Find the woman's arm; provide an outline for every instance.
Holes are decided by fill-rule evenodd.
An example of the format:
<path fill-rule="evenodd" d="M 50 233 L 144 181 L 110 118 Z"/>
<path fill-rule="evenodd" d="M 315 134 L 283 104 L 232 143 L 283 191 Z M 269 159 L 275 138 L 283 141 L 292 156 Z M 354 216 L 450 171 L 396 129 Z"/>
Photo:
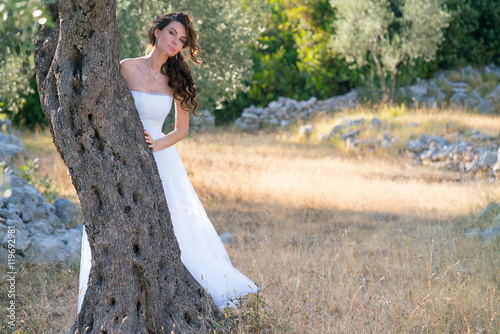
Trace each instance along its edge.
<path fill-rule="evenodd" d="M 153 149 L 153 152 L 161 150 L 169 147 L 175 144 L 181 140 L 186 137 L 189 127 L 189 111 L 182 109 L 180 101 L 175 100 L 175 129 L 163 137 L 156 140 L 156 141 L 152 139 L 149 133 L 145 129 L 145 138 L 147 143 L 149 147 Z"/>

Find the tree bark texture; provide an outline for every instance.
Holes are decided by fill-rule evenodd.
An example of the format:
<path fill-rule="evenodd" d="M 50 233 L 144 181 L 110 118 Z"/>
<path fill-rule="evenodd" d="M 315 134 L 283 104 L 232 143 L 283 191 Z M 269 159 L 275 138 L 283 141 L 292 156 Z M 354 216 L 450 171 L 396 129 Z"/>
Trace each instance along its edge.
<path fill-rule="evenodd" d="M 161 182 L 152 153 L 144 141 L 143 128 L 130 92 L 120 72 L 115 0 L 59 0 L 49 6 L 56 28 L 42 26 L 33 39 L 37 81 L 42 107 L 47 118 L 55 146 L 69 170 L 81 203 L 93 258 L 88 287 L 80 313 L 67 333 L 185 333 L 210 331 L 214 320 L 219 320 L 220 313 L 211 298 L 194 279 L 181 262 L 179 248 L 173 229 Z"/>

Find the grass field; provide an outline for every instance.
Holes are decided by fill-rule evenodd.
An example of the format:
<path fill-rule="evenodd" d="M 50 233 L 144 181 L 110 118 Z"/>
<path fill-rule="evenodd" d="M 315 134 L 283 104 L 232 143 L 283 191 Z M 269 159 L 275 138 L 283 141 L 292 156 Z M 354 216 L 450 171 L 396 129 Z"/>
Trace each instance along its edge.
<path fill-rule="evenodd" d="M 468 229 L 492 227 L 477 224 L 473 217 L 491 201 L 500 202 L 499 184 L 442 170 L 408 166 L 392 154 L 380 153 L 359 157 L 345 152 L 337 146 L 304 140 L 296 132 L 254 135 L 219 129 L 219 133 L 194 135 L 176 145 L 196 190 L 219 234 L 230 232 L 237 242 L 228 251 L 234 265 L 258 284 L 261 290 L 258 300 L 249 301 L 233 319 L 242 333 L 500 333 L 500 244 L 498 240 L 485 243 L 463 236 Z M 78 266 L 62 270 L 38 266 L 26 266 L 17 276 L 19 333 L 60 333 L 75 320 L 77 309 Z M 49 133 L 24 134 L 23 142 L 32 157 L 39 157 L 39 178 L 48 173 L 59 196 L 78 201 L 64 166 L 53 147 Z M 500 119 L 492 117 L 455 113 L 407 113 L 394 121 L 394 132 L 399 121 L 420 122 L 423 127 L 414 130 L 441 135 L 446 122 L 452 122 L 458 130 L 476 129 L 491 135 L 500 133 Z M 328 129 L 335 119 L 318 120 L 317 129 Z M 371 116 L 368 111 L 354 111 L 337 117 Z M 0 324 L 5 327 L 5 312 L 2 307 Z M 0 286 L 3 300 L 6 282 L 2 279 Z"/>

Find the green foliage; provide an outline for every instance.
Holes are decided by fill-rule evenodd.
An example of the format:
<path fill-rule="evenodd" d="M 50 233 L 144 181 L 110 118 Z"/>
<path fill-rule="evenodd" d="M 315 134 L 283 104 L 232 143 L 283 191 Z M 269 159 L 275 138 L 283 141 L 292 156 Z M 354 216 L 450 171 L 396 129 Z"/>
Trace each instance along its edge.
<path fill-rule="evenodd" d="M 146 41 L 146 31 L 153 16 L 174 11 L 187 11 L 193 18 L 197 32 L 200 37 L 198 43 L 202 49 L 199 54 L 203 62 L 201 66 L 191 66 L 198 91 L 198 100 L 202 108 L 220 107 L 222 101 L 234 99 L 238 91 L 248 89 L 243 82 L 251 76 L 252 60 L 246 49 L 254 44 L 257 38 L 264 29 L 263 23 L 267 20 L 268 11 L 262 1 L 240 1 L 228 0 L 199 2 L 195 0 L 182 1 L 178 0 L 166 3 L 149 0 L 140 1 L 118 0 L 117 5 L 118 26 L 120 33 L 120 58 L 139 57 L 143 52 Z"/>
<path fill-rule="evenodd" d="M 439 0 L 281 0 L 236 1 L 232 0 L 198 2 L 194 0 L 169 2 L 117 0 L 117 20 L 120 36 L 120 59 L 142 56 L 145 45 L 145 32 L 153 16 L 172 11 L 187 11 L 193 16 L 200 39 L 202 66 L 191 66 L 197 86 L 201 107 L 213 110 L 218 124 L 234 121 L 248 105 L 264 106 L 282 96 L 303 100 L 314 96 L 323 99 L 342 94 L 355 86 L 366 98 L 373 97 L 374 104 L 379 98 L 379 90 L 368 91 L 368 87 L 384 87 L 387 95 L 389 90 L 386 83 L 392 76 L 393 81 L 392 90 L 396 88 L 395 79 L 400 84 L 409 85 L 417 78 L 430 78 L 437 70 L 471 65 L 477 67 L 494 62 L 500 64 L 500 2 L 488 0 L 443 0 L 452 16 L 448 18 Z M 37 21 L 48 18 L 42 9 L 43 0 L 5 0 L 0 6 L 0 113 L 7 113 L 17 127 L 35 128 L 47 124 L 41 109 L 35 83 L 30 37 Z M 370 32 L 376 43 L 360 38 Z M 341 6 L 351 7 L 352 16 Z M 342 40 L 345 48 L 340 48 L 337 39 Z M 485 86 L 491 86 L 489 79 L 484 78 Z M 346 24 L 346 18 L 350 17 L 354 24 Z M 377 70 L 374 53 L 380 66 Z M 350 32 L 357 38 L 348 38 Z"/>
<path fill-rule="evenodd" d="M 299 71 L 305 78 L 304 90 L 319 98 L 328 98 L 335 94 L 340 94 L 345 92 L 351 87 L 356 85 L 360 78 L 358 71 L 349 69 L 345 61 L 332 51 L 328 44 L 329 37 L 335 32 L 332 23 L 336 17 L 335 10 L 328 0 L 282 0 L 284 11 L 287 16 L 287 24 L 292 33 L 297 51 L 297 66 Z"/>
<path fill-rule="evenodd" d="M 53 202 L 58 198 L 58 194 L 53 185 L 51 180 L 47 174 L 41 178 L 36 177 L 36 171 L 39 167 L 37 158 L 25 162 L 27 163 L 18 169 L 21 173 L 21 177 L 26 180 L 28 184 L 34 186 L 44 197 L 46 201 Z"/>
<path fill-rule="evenodd" d="M 0 3 L 0 83 L 0 112 L 19 118 L 24 118 L 22 112 L 25 108 L 27 104 L 40 104 L 34 101 L 30 101 L 36 89 L 32 83 L 32 79 L 34 75 L 34 64 L 33 60 L 31 38 L 32 34 L 36 28 L 35 24 L 40 23 L 50 25 L 51 23 L 48 16 L 44 11 L 43 2 L 36 0 L 27 0 L 23 1 L 13 0 L 8 0 Z"/>
<path fill-rule="evenodd" d="M 21 102 L 20 107 L 20 111 L 11 115 L 11 120 L 15 126 L 19 127 L 23 127 L 28 129 L 33 130 L 39 127 L 43 128 L 47 126 L 47 120 L 41 108 L 40 102 L 40 98 L 38 92 L 36 82 L 36 77 L 32 76 L 30 79 L 30 91 L 25 95 L 21 95 L 20 100 Z"/>
<path fill-rule="evenodd" d="M 390 105 L 390 106 L 384 108 L 381 113 L 383 117 L 391 119 L 396 119 L 402 117 L 405 113 L 405 104 L 403 103 L 398 106 L 394 105 Z"/>
<path fill-rule="evenodd" d="M 35 172 L 38 168 L 39 167 L 38 162 L 38 158 L 35 158 L 35 159 L 27 161 L 26 164 L 19 168 L 20 173 L 21 171 L 21 176 L 29 185 L 33 185 L 34 180 L 35 176 Z"/>
<path fill-rule="evenodd" d="M 446 0 L 446 4 L 452 15 L 449 26 L 444 32 L 444 41 L 439 49 L 436 61 L 440 67 L 445 69 L 463 67 L 467 65 L 480 66 L 486 65 L 491 63 L 500 64 L 500 2 L 489 0 Z"/>
<path fill-rule="evenodd" d="M 243 82 L 251 76 L 252 58 L 245 49 L 253 44 L 264 29 L 263 25 L 269 12 L 261 1 L 235 1 L 231 0 L 199 2 L 194 0 L 188 1 L 174 1 L 167 4 L 151 0 L 137 1 L 117 0 L 117 21 L 120 34 L 120 50 L 121 58 L 136 57 L 143 54 L 146 30 L 153 17 L 171 11 L 187 11 L 194 19 L 197 30 L 200 36 L 201 55 L 203 63 L 201 66 L 191 66 L 198 89 L 198 100 L 203 108 L 212 108 L 227 100 L 234 99 L 236 92 L 248 88 Z M 3 35 L 2 54 L 0 61 L 0 77 L 2 81 L 0 88 L 0 112 L 4 112 L 13 118 L 14 124 L 31 128 L 46 124 L 36 93 L 36 84 L 33 80 L 34 68 L 30 38 L 36 21 L 43 22 L 47 17 L 45 13 L 40 13 L 41 5 L 38 0 L 17 1 L 9 0 L 0 5 L 0 31 Z"/>
<path fill-rule="evenodd" d="M 265 31 L 251 50 L 251 55 L 254 63 L 252 79 L 246 82 L 250 88 L 239 93 L 237 99 L 225 103 L 222 109 L 214 111 L 218 124 L 234 121 L 246 106 L 253 105 L 262 107 L 282 96 L 300 100 L 306 100 L 313 96 L 322 99 L 347 92 L 350 88 L 357 85 L 363 75 L 364 70 L 350 70 L 347 66 L 345 61 L 341 59 L 328 48 L 327 37 L 332 32 L 331 23 L 335 16 L 335 12 L 327 0 L 300 1 L 282 0 L 267 0 L 272 12 L 266 25 Z"/>
<path fill-rule="evenodd" d="M 392 80 L 392 95 L 394 99 L 396 84 L 396 77 L 402 64 L 408 64 L 413 65 L 417 59 L 428 61 L 434 60 L 437 48 L 443 37 L 442 29 L 446 27 L 449 15 L 441 6 L 440 0 L 425 0 L 413 1 L 409 0 L 402 3 L 395 1 L 391 2 L 384 0 L 331 0 L 331 5 L 338 9 L 337 18 L 334 22 L 335 32 L 331 40 L 331 45 L 333 49 L 341 54 L 349 63 L 355 64 L 360 68 L 366 65 L 374 67 L 385 95 L 388 96 L 389 91 L 385 84 L 388 74 Z"/>

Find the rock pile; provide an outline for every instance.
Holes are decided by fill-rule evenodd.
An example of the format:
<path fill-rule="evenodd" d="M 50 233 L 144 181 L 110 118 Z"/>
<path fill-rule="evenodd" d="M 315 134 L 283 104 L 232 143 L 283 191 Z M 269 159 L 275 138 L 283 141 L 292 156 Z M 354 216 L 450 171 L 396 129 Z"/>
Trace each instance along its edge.
<path fill-rule="evenodd" d="M 0 161 L 4 162 L 8 165 L 12 165 L 15 160 L 21 157 L 25 156 L 25 152 L 23 148 L 22 142 L 14 135 L 12 133 L 12 125 L 9 119 L 2 119 L 0 122 L 0 129 L 3 131 L 0 131 Z"/>
<path fill-rule="evenodd" d="M 411 102 L 413 106 L 419 105 L 435 108 L 445 105 L 469 109 L 476 109 L 481 112 L 490 113 L 498 112 L 500 108 L 500 68 L 491 63 L 481 71 L 468 66 L 459 71 L 453 70 L 438 72 L 433 79 L 427 81 L 418 79 L 415 85 L 399 88 L 399 94 Z M 296 101 L 290 98 L 280 97 L 277 101 L 273 101 L 265 108 L 252 106 L 245 108 L 235 124 L 243 130 L 254 132 L 264 128 L 273 128 L 277 127 L 286 128 L 291 122 L 298 121 L 306 122 L 318 113 L 335 111 L 344 108 L 351 108 L 357 105 L 358 93 L 353 90 L 345 95 L 333 97 L 326 100 L 319 101 L 314 97 L 306 101 Z M 491 87 L 494 82 L 498 83 L 495 87 Z"/>
<path fill-rule="evenodd" d="M 383 135 L 381 139 L 376 137 L 365 139 L 358 139 L 362 131 L 366 131 L 367 129 L 382 130 L 387 125 L 381 120 L 374 117 L 370 121 L 360 118 L 353 120 L 349 118 L 342 118 L 338 120 L 336 125 L 329 132 L 325 132 L 318 134 L 317 139 L 321 141 L 336 140 L 344 141 L 346 150 L 361 153 L 370 152 L 374 152 L 377 147 L 384 149 L 388 149 L 393 146 L 399 143 L 401 137 L 397 136 L 393 136 L 387 131 L 383 132 Z M 407 126 L 413 126 L 411 123 Z"/>
<path fill-rule="evenodd" d="M 12 132 L 12 126 L 9 119 L 1 119 L 0 124 L 0 166 L 2 166 L 0 176 L 0 238 L 1 242 L 0 253 L 0 259 L 4 265 L 15 263 L 16 268 L 27 260 L 36 263 L 45 263 L 65 266 L 80 260 L 82 225 L 72 229 L 68 228 L 76 225 L 78 217 L 74 203 L 65 199 L 59 198 L 53 204 L 46 202 L 43 196 L 32 186 L 27 183 L 22 177 L 15 175 L 13 165 L 18 158 L 26 156 L 22 143 Z"/>
<path fill-rule="evenodd" d="M 7 264 L 14 256 L 16 265 L 20 265 L 26 260 L 37 263 L 55 264 L 65 266 L 80 260 L 81 237 L 82 233 L 81 225 L 73 229 L 68 229 L 69 226 L 75 226 L 78 216 L 74 203 L 68 200 L 60 198 L 52 204 L 45 201 L 42 195 L 22 178 L 8 171 L 4 176 L 4 184 L 8 185 L 7 194 L 0 198 L 0 237 L 1 241 L 0 256 L 3 264 Z"/>
<path fill-rule="evenodd" d="M 500 107 L 500 83 L 498 83 L 492 90 L 491 82 L 500 82 L 500 69 L 494 63 L 484 67 L 482 72 L 469 66 L 459 70 L 450 70 L 437 73 L 434 78 L 427 81 L 418 79 L 416 84 L 408 87 L 402 87 L 399 91 L 401 95 L 412 101 L 413 106 L 417 105 L 433 108 L 441 107 L 445 104 L 455 107 L 470 109 L 476 109 L 481 112 L 488 113 L 498 112 Z"/>
<path fill-rule="evenodd" d="M 419 138 L 411 138 L 405 146 L 407 152 L 407 156 L 412 159 L 414 164 L 441 168 L 445 168 L 461 172 L 474 173 L 484 173 L 488 176 L 493 176 L 500 171 L 500 152 L 498 138 L 492 138 L 477 131 L 473 131 L 472 135 L 468 137 L 462 134 L 457 137 L 455 141 L 451 142 L 442 137 L 422 134 Z"/>
<path fill-rule="evenodd" d="M 418 138 L 412 134 L 409 140 L 398 152 L 404 157 L 411 160 L 412 165 L 420 165 L 447 169 L 467 173 L 480 173 L 492 177 L 500 174 L 500 137 L 491 137 L 474 130 L 467 134 L 455 134 L 453 142 L 440 136 L 421 134 Z M 346 150 L 359 153 L 372 152 L 378 148 L 386 150 L 399 144 L 402 140 L 398 134 L 394 136 L 386 130 L 388 125 L 383 121 L 373 117 L 369 122 L 363 118 L 355 119 L 341 118 L 331 130 L 317 135 L 318 141 L 339 140 L 344 141 Z M 307 124 L 298 129 L 301 135 L 308 138 L 312 135 L 314 128 L 313 124 Z M 382 132 L 382 136 L 376 135 L 366 139 L 359 139 L 360 135 L 369 129 Z M 415 127 L 419 125 L 415 123 L 407 123 L 406 127 Z"/>
<path fill-rule="evenodd" d="M 199 112 L 197 112 L 201 115 L 197 116 L 190 117 L 189 131 L 190 133 L 209 132 L 216 132 L 215 125 L 215 118 L 208 109 L 206 109 Z"/>
<path fill-rule="evenodd" d="M 349 108 L 353 107 L 357 104 L 356 100 L 357 94 L 354 89 L 346 95 L 333 97 L 326 100 L 317 100 L 317 98 L 313 97 L 306 101 L 296 101 L 289 98 L 281 97 L 276 101 L 272 101 L 266 108 L 251 106 L 244 109 L 241 117 L 236 120 L 236 125 L 245 131 L 257 131 L 263 128 L 271 128 L 278 127 L 285 128 L 291 123 L 297 121 L 307 121 L 321 112 L 329 112 L 339 110 L 343 108 Z"/>

